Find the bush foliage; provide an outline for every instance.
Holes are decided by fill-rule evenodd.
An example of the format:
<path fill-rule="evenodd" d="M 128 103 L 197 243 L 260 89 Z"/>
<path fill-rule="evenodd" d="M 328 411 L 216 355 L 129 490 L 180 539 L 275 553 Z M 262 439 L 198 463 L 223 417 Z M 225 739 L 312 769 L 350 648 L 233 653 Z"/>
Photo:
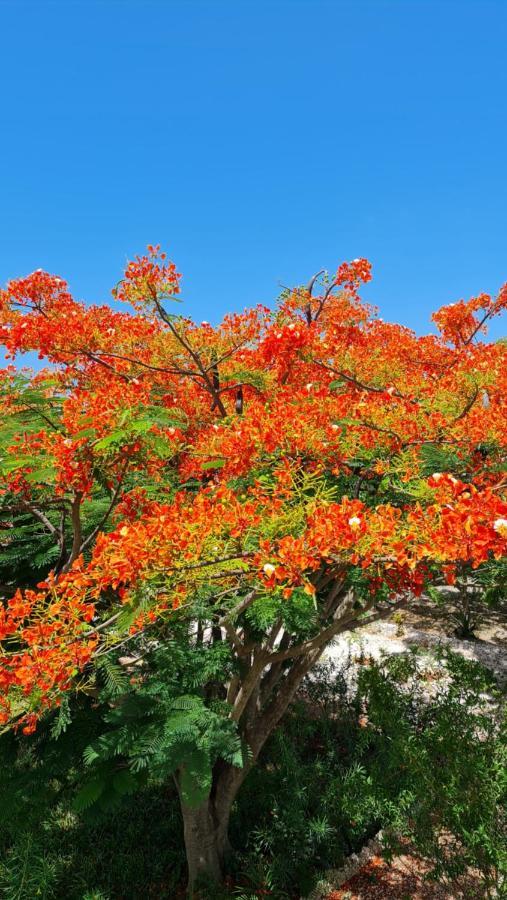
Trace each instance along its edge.
<path fill-rule="evenodd" d="M 349 691 L 343 674 L 325 665 L 305 681 L 297 702 L 267 743 L 258 766 L 252 770 L 236 802 L 231 821 L 231 841 L 238 852 L 230 875 L 240 896 L 255 896 L 262 888 L 280 900 L 307 893 L 326 869 L 337 867 L 382 827 L 388 852 L 395 852 L 403 839 L 433 862 L 431 876 L 439 881 L 461 877 L 470 865 L 479 871 L 485 896 L 493 895 L 507 874 L 507 756 L 506 725 L 500 697 L 489 675 L 478 666 L 450 653 L 441 661 L 446 676 L 436 681 L 425 681 L 419 655 L 412 653 L 361 667 L 356 690 Z M 176 896 L 186 871 L 179 801 L 165 764 L 185 728 L 195 729 L 231 753 L 227 736 L 214 730 L 213 719 L 197 702 L 181 700 L 189 685 L 178 681 L 173 655 L 162 655 L 148 680 L 117 686 L 105 677 L 97 699 L 99 713 L 77 702 L 67 714 L 54 716 L 53 722 L 27 742 L 10 735 L 2 736 L 1 889 L 7 900 L 30 900 L 34 897 L 80 900 Z M 88 802 L 83 801 L 83 785 L 96 783 L 103 778 L 102 790 L 88 791 Z M 162 745 L 163 736 L 173 731 L 174 742 Z M 131 773 L 142 773 L 133 784 L 124 779 Z M 194 692 L 198 690 L 198 664 L 193 677 Z"/>

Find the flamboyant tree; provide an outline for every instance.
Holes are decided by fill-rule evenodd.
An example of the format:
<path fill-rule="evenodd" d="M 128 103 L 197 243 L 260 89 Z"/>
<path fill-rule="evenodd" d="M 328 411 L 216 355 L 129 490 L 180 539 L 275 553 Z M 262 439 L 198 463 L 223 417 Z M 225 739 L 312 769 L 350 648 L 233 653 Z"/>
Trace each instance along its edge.
<path fill-rule="evenodd" d="M 7 356 L 36 350 L 49 367 L 30 375 L 9 364 L 1 374 L 0 544 L 4 553 L 0 615 L 0 720 L 29 734 L 74 691 L 92 691 L 104 658 L 117 658 L 130 675 L 127 695 L 116 697 L 104 736 L 88 753 L 89 765 L 103 766 L 92 787 L 93 803 L 107 790 L 107 777 L 121 790 L 133 789 L 149 753 L 175 782 L 181 799 L 191 887 L 201 875 L 220 880 L 228 848 L 228 820 L 237 791 L 306 675 L 335 635 L 387 615 L 432 584 L 473 579 L 504 564 L 507 541 L 507 346 L 479 341 L 489 319 L 507 307 L 507 286 L 494 298 L 486 294 L 442 308 L 433 317 L 441 335 L 419 337 L 403 326 L 384 323 L 357 295 L 361 284 L 370 280 L 370 264 L 362 258 L 341 265 L 332 277 L 321 271 L 307 286 L 284 292 L 274 310 L 260 307 L 226 317 L 220 325 L 198 324 L 175 312 L 181 276 L 156 247 L 129 264 L 113 293 L 116 301 L 130 303 L 135 313 L 77 303 L 62 279 L 40 271 L 9 283 L 0 294 L 0 334 Z M 158 680 L 169 665 L 170 700 L 160 691 L 134 715 L 132 702 L 156 671 Z"/>

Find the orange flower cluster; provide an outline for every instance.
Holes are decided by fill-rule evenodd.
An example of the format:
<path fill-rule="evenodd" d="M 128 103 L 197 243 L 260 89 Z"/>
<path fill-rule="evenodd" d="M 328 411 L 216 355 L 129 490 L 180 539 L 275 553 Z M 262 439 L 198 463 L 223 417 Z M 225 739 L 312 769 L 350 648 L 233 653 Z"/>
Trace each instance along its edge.
<path fill-rule="evenodd" d="M 217 327 L 163 314 L 163 302 L 179 292 L 179 272 L 156 247 L 130 264 L 113 295 L 135 307 L 136 315 L 76 303 L 62 280 L 41 272 L 9 283 L 0 296 L 0 336 L 9 355 L 33 349 L 52 364 L 51 374 L 41 372 L 21 387 L 13 366 L 2 373 L 0 403 L 6 421 L 33 408 L 34 391 L 40 413 L 36 429 L 19 428 L 2 449 L 0 498 L 9 496 L 56 532 L 51 509 L 71 509 L 76 551 L 69 564 L 35 591 L 19 592 L 0 609 L 0 714 L 3 722 L 17 720 L 30 730 L 42 710 L 52 705 L 91 661 L 103 634 L 100 625 L 125 606 L 133 611 L 126 635 L 152 626 L 169 615 L 191 615 L 195 597 L 209 596 L 211 618 L 216 597 L 253 590 L 286 604 L 298 587 L 319 600 L 319 584 L 339 572 L 343 579 L 356 569 L 374 594 L 382 583 L 392 592 L 421 591 L 437 571 L 451 581 L 461 566 L 476 567 L 507 552 L 507 480 L 504 473 L 507 438 L 507 346 L 479 341 L 489 319 L 507 306 L 507 287 L 494 299 L 486 295 L 441 309 L 433 317 L 442 335 L 419 337 L 400 325 L 384 323 L 358 296 L 359 286 L 371 279 L 371 266 L 364 258 L 340 265 L 334 279 L 286 294 L 274 311 L 260 307 L 227 317 Z M 80 519 L 98 491 L 108 489 L 111 503 L 95 536 L 80 535 Z M 427 469 L 435 453 L 442 471 Z M 86 564 L 80 554 L 80 540 L 88 553 Z M 110 640 L 126 637 L 113 629 Z"/>
<path fill-rule="evenodd" d="M 451 342 L 458 347 L 466 347 L 478 332 L 486 333 L 486 321 L 502 312 L 507 306 L 507 282 L 502 288 L 496 298 L 484 293 L 466 302 L 462 300 L 456 303 L 443 307 L 431 316 L 445 339 Z"/>
<path fill-rule="evenodd" d="M 43 710 L 59 703 L 62 693 L 68 690 L 76 677 L 90 660 L 97 645 L 97 635 L 89 625 L 95 615 L 95 607 L 84 591 L 89 582 L 77 568 L 58 585 L 58 592 L 53 579 L 39 585 L 36 591 L 18 591 L 5 607 L 0 607 L 0 640 L 3 644 L 3 652 L 0 658 L 0 725 L 13 720 L 22 725 L 24 733 L 31 733 L 35 728 L 36 721 Z M 8 650 L 11 643 L 23 649 Z"/>
<path fill-rule="evenodd" d="M 148 245 L 148 255 L 138 256 L 128 264 L 124 277 L 117 287 L 113 289 L 112 294 L 116 300 L 130 303 L 135 309 L 142 309 L 155 302 L 180 293 L 179 281 L 182 276 L 176 270 L 176 266 L 170 262 L 166 263 L 166 254 L 160 251 L 160 245 L 154 246 Z"/>

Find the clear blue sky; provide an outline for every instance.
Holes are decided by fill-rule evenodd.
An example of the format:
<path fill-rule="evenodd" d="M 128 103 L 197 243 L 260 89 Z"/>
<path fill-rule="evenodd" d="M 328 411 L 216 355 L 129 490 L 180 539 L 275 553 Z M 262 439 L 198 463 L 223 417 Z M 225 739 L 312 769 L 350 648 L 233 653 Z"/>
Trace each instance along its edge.
<path fill-rule="evenodd" d="M 106 301 L 126 259 L 152 242 L 161 242 L 182 271 L 186 310 L 197 318 L 215 320 L 225 311 L 272 300 L 282 284 L 301 283 L 322 266 L 332 269 L 342 260 L 366 255 L 373 262 L 375 279 L 366 293 L 385 319 L 396 319 L 425 333 L 432 308 L 484 290 L 495 291 L 507 277 L 507 0 L 398 0 L 265 0 L 0 0 L 1 158 L 0 181 L 0 282 L 42 266 L 69 279 L 76 296 L 95 302 Z M 507 332 L 507 323 L 494 327 L 493 337 Z"/>

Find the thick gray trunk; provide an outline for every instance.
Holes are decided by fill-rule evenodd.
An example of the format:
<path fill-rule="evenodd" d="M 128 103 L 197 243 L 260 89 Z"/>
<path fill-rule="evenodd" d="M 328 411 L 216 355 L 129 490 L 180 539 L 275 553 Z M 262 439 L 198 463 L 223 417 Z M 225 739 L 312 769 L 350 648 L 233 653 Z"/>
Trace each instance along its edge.
<path fill-rule="evenodd" d="M 188 868 L 188 885 L 189 897 L 193 897 L 195 888 L 200 884 L 219 884 L 223 881 L 225 862 L 231 851 L 228 833 L 231 809 L 238 790 L 245 776 L 245 771 L 224 763 L 218 764 L 211 795 L 198 807 L 190 807 L 182 804 L 182 812 L 184 827 L 184 836 Z"/>
<path fill-rule="evenodd" d="M 184 827 L 184 836 L 188 868 L 188 883 L 189 897 L 193 896 L 195 886 L 199 883 L 219 884 L 222 880 L 226 846 L 225 843 L 226 829 L 219 827 L 212 813 L 211 805 L 208 798 L 200 807 L 192 807 L 182 806 L 182 811 Z"/>
<path fill-rule="evenodd" d="M 268 690 L 263 691 L 262 681 L 264 660 L 254 666 L 240 688 L 234 711 L 244 738 L 250 747 L 251 755 L 243 770 L 223 762 L 216 763 L 210 796 L 201 806 L 193 808 L 182 805 L 184 833 L 189 879 L 189 897 L 193 898 L 197 885 L 204 884 L 219 884 L 223 881 L 225 860 L 230 853 L 228 831 L 231 809 L 240 786 L 248 773 L 256 762 L 263 745 L 286 711 L 304 677 L 320 656 L 326 641 L 323 637 L 322 645 L 311 646 L 306 653 L 300 655 L 294 660 L 290 669 L 283 674 L 276 669 L 266 677 L 269 682 Z"/>

